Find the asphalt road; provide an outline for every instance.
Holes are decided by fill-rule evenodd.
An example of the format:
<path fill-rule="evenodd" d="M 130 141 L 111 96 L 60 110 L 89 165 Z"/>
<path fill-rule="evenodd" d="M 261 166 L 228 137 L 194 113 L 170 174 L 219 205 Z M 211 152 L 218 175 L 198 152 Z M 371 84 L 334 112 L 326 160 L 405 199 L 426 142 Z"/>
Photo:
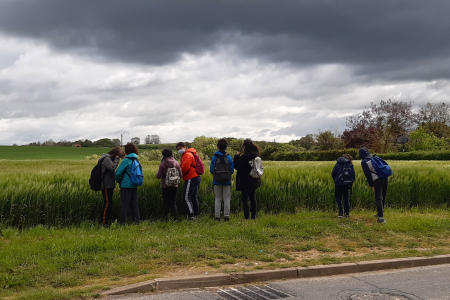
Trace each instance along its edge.
<path fill-rule="evenodd" d="M 402 300 L 406 299 L 415 300 L 423 299 L 432 300 L 450 300 L 450 265 L 436 266 L 377 272 L 305 279 L 296 279 L 272 282 L 264 284 L 194 290 L 173 292 L 125 295 L 121 296 L 111 296 L 105 299 L 112 300 L 172 300 L 179 299 L 188 300 L 211 299 L 230 300 L 241 299 L 248 300 L 281 299 L 292 300 L 301 299 L 305 300 L 326 299 L 351 300 Z"/>

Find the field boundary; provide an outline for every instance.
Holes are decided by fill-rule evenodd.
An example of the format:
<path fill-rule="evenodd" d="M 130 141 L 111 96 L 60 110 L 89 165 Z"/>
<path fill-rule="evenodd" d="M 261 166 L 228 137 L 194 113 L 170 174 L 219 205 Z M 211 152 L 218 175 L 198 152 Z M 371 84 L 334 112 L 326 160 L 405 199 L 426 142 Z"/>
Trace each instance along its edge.
<path fill-rule="evenodd" d="M 450 255 L 440 255 L 432 257 L 420 257 L 365 261 L 354 263 L 348 263 L 325 265 L 318 265 L 306 268 L 302 267 L 271 270 L 264 270 L 249 272 L 239 272 L 230 274 L 220 273 L 190 276 L 186 276 L 165 278 L 159 278 L 125 286 L 114 288 L 103 293 L 104 296 L 157 291 L 162 291 L 197 288 L 214 287 L 230 285 L 236 285 L 257 282 L 286 279 L 318 277 L 375 271 L 392 269 L 422 267 L 427 266 L 446 264 L 450 264 Z"/>

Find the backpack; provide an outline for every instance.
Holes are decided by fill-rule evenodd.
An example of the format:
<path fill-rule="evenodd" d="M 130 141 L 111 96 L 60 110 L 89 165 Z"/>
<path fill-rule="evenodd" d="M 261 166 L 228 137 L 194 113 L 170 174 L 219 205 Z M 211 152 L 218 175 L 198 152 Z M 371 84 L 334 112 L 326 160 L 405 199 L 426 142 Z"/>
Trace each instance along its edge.
<path fill-rule="evenodd" d="M 177 186 L 180 182 L 180 175 L 177 169 L 178 168 L 168 168 L 166 174 L 165 180 L 165 184 L 170 187 L 173 187 Z"/>
<path fill-rule="evenodd" d="M 352 185 L 355 175 L 354 169 L 350 166 L 353 166 L 349 163 L 342 166 L 341 173 L 337 176 L 335 180 L 335 184 L 341 186 L 348 186 Z"/>
<path fill-rule="evenodd" d="M 381 178 L 387 178 L 393 174 L 393 172 L 391 168 L 384 160 L 379 157 L 374 155 L 375 156 L 371 159 L 371 163 L 373 167 L 376 172 L 377 176 Z"/>
<path fill-rule="evenodd" d="M 194 157 L 196 165 L 195 168 L 194 166 L 196 172 L 199 176 L 204 174 L 205 170 L 205 169 L 204 165 L 202 161 L 198 155 L 194 153 L 192 153 Z"/>
<path fill-rule="evenodd" d="M 108 171 L 107 169 L 103 174 L 102 171 L 102 163 L 106 157 L 103 157 L 103 158 L 99 160 L 96 166 L 92 169 L 91 174 L 89 181 L 89 185 L 91 189 L 95 191 L 99 191 L 101 188 L 101 184 L 103 180 L 104 176 Z"/>
<path fill-rule="evenodd" d="M 215 162 L 213 173 L 213 180 L 218 183 L 226 183 L 231 181 L 231 167 L 228 161 L 228 154 L 225 158 L 225 156 L 215 157 L 217 158 Z"/>
<path fill-rule="evenodd" d="M 250 164 L 252 168 L 249 174 L 250 174 L 251 177 L 255 178 L 259 178 L 264 174 L 264 170 L 261 158 L 258 156 L 255 158 L 248 162 Z"/>
<path fill-rule="evenodd" d="M 143 184 L 143 177 L 142 167 L 140 163 L 137 158 L 131 158 L 129 157 L 127 158 L 132 160 L 131 170 L 131 174 L 130 175 L 127 171 L 127 175 L 130 177 L 130 181 L 133 185 L 140 186 Z"/>

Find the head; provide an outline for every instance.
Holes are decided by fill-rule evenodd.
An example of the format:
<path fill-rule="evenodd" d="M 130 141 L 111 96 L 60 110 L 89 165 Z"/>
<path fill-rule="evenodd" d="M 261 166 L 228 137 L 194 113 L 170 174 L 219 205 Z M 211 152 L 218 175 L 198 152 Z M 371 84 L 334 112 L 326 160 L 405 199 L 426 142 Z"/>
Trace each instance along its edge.
<path fill-rule="evenodd" d="M 186 150 L 187 148 L 185 143 L 183 142 L 179 142 L 178 144 L 177 142 L 176 149 L 178 152 L 178 153 L 182 155 Z"/>
<path fill-rule="evenodd" d="M 139 154 L 139 152 L 137 148 L 134 143 L 129 142 L 129 143 L 126 144 L 124 148 L 125 150 L 126 155 L 128 155 L 132 153 Z"/>
<path fill-rule="evenodd" d="M 370 159 L 374 156 L 372 156 L 367 148 L 361 148 L 359 151 L 359 155 L 360 159 Z"/>
<path fill-rule="evenodd" d="M 242 146 L 244 151 L 246 152 L 250 152 L 258 154 L 260 153 L 260 147 L 253 143 L 251 139 L 245 139 Z"/>
<path fill-rule="evenodd" d="M 343 154 L 342 157 L 350 161 L 351 163 L 353 159 L 351 155 L 347 154 Z"/>
<path fill-rule="evenodd" d="M 164 159 L 168 157 L 173 157 L 173 153 L 171 149 L 165 148 L 167 149 L 162 150 L 162 154 L 163 158 Z"/>
<path fill-rule="evenodd" d="M 115 147 L 109 151 L 108 154 L 110 154 L 110 156 L 123 158 L 125 157 L 125 153 L 123 151 L 120 147 Z"/>
<path fill-rule="evenodd" d="M 225 139 L 223 138 L 218 141 L 217 146 L 220 152 L 221 151 L 225 151 L 227 149 L 228 145 L 228 141 Z"/>

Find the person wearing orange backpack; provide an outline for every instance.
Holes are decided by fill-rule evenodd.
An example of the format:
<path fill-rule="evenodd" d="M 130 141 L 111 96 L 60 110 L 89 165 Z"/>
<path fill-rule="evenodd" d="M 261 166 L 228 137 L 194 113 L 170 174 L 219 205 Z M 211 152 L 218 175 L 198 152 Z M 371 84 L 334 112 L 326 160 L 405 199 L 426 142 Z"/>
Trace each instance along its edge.
<path fill-rule="evenodd" d="M 198 189 L 201 181 L 200 177 L 204 172 L 204 166 L 201 160 L 197 154 L 197 151 L 193 148 L 188 149 L 184 142 L 177 143 L 176 148 L 179 154 L 182 155 L 181 160 L 181 170 L 183 175 L 184 185 L 184 195 L 183 197 L 188 207 L 189 211 L 188 219 L 194 221 L 195 221 L 199 214 Z"/>

